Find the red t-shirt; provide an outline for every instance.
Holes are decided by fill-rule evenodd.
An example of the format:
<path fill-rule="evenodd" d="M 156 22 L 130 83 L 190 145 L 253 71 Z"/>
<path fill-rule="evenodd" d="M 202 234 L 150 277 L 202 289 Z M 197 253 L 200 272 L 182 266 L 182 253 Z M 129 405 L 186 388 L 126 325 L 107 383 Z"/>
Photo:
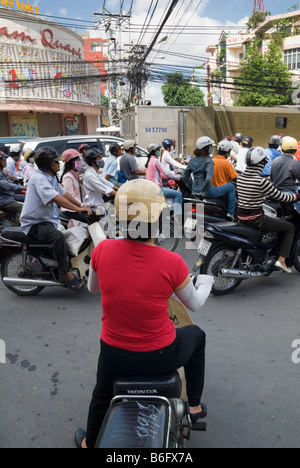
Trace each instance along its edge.
<path fill-rule="evenodd" d="M 97 272 L 102 296 L 102 333 L 101 338 L 107 345 L 135 352 L 144 352 L 162 349 L 172 344 L 176 337 L 175 328 L 168 315 L 168 301 L 174 292 L 185 280 L 189 274 L 189 269 L 181 256 L 158 247 L 126 240 L 106 240 L 100 243 L 92 255 L 92 268 Z"/>

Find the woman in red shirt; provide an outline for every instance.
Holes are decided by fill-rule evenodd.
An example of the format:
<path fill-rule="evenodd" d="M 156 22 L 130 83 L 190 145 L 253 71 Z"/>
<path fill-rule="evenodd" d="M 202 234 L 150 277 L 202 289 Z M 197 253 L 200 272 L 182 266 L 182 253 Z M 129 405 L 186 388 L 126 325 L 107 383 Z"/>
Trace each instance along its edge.
<path fill-rule="evenodd" d="M 198 326 L 191 326 L 176 330 L 168 315 L 168 302 L 174 292 L 188 309 L 197 312 L 206 301 L 212 288 L 213 277 L 200 275 L 195 288 L 190 278 L 188 266 L 178 254 L 164 250 L 154 245 L 155 234 L 162 211 L 166 206 L 164 195 L 154 182 L 138 180 L 126 183 L 118 192 L 115 203 L 117 217 L 125 234 L 126 239 L 106 240 L 100 243 L 93 253 L 88 287 L 93 294 L 101 291 L 102 301 L 102 321 L 101 350 L 98 369 L 97 382 L 90 408 L 87 429 L 87 433 L 81 429 L 76 432 L 75 440 L 78 448 L 94 448 L 102 423 L 113 396 L 113 383 L 116 378 L 125 376 L 166 374 L 185 366 L 189 404 L 193 423 L 207 415 L 206 407 L 201 402 L 204 383 L 205 355 L 205 334 Z"/>

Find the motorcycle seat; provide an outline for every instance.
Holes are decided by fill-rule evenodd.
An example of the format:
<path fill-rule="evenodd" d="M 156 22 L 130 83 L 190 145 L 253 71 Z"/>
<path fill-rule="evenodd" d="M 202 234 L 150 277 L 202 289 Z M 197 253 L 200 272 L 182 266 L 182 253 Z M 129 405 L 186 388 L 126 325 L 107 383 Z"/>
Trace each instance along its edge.
<path fill-rule="evenodd" d="M 21 228 L 9 227 L 7 227 L 2 231 L 1 236 L 4 239 L 10 241 L 16 242 L 22 244 L 24 244 L 45 245 L 45 242 L 40 242 L 36 239 L 32 237 L 26 235 L 22 232 Z"/>
<path fill-rule="evenodd" d="M 120 395 L 155 396 L 162 396 L 168 398 L 180 398 L 182 391 L 182 382 L 177 371 L 168 375 L 129 377 L 124 377 L 117 379 L 114 383 L 114 396 Z"/>
<path fill-rule="evenodd" d="M 97 440 L 95 448 L 120 448 L 124 449 L 129 448 L 131 449 L 136 448 L 144 449 L 155 448 L 166 448 L 165 444 L 168 433 L 169 410 L 166 402 L 148 399 L 144 400 L 136 398 L 135 401 L 124 401 L 120 403 L 113 403 L 107 413 Z"/>
<path fill-rule="evenodd" d="M 223 231 L 238 235 L 255 241 L 260 243 L 264 235 L 264 233 L 249 226 L 234 223 L 230 222 L 223 222 L 225 223 L 220 223 L 216 224 L 217 227 Z"/>
<path fill-rule="evenodd" d="M 191 199 L 198 201 L 202 201 L 203 203 L 215 206 L 221 207 L 225 209 L 227 209 L 227 203 L 228 205 L 227 196 L 220 197 L 216 198 L 212 198 L 204 197 L 202 195 L 193 193 Z"/>
<path fill-rule="evenodd" d="M 225 209 L 227 209 L 227 203 L 228 205 L 227 198 L 221 197 L 218 198 L 213 198 L 215 199 L 208 198 L 204 198 L 204 203 L 216 206 L 221 207 Z"/>

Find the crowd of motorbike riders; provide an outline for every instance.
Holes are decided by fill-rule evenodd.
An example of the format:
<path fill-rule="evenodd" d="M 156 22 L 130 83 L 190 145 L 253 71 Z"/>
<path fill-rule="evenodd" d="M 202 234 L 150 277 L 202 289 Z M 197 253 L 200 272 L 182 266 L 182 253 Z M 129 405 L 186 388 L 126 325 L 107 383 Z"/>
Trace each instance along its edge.
<path fill-rule="evenodd" d="M 148 159 L 145 169 L 139 167 L 136 158 L 136 143 L 132 140 L 126 140 L 122 146 L 115 142 L 109 147 L 110 155 L 104 163 L 105 153 L 98 148 L 83 144 L 78 150 L 70 149 L 59 155 L 55 149 L 48 147 L 42 148 L 35 152 L 30 150 L 20 159 L 20 145 L 12 145 L 9 155 L 0 150 L 0 208 L 10 219 L 13 225 L 21 227 L 24 233 L 39 240 L 51 242 L 52 248 L 59 265 L 60 280 L 73 290 L 80 291 L 84 289 L 84 282 L 79 280 L 69 271 L 67 251 L 64 238 L 56 228 L 59 222 L 58 207 L 63 211 L 66 218 L 86 222 L 86 214 L 91 214 L 91 209 L 101 209 L 104 203 L 114 199 L 121 186 L 129 181 L 144 178 L 160 186 L 166 199 L 172 199 L 175 225 L 180 226 L 183 207 L 183 194 L 164 182 L 171 180 L 177 182 L 182 180 L 194 196 L 216 199 L 227 197 L 227 220 L 247 224 L 263 232 L 276 232 L 281 234 L 282 238 L 279 258 L 275 266 L 287 273 L 291 273 L 285 262 L 289 256 L 294 234 L 294 226 L 283 219 L 266 217 L 263 210 L 263 203 L 266 197 L 285 203 L 295 203 L 296 209 L 300 211 L 300 197 L 295 186 L 300 178 L 300 163 L 298 159 L 298 141 L 294 138 L 275 134 L 270 138 L 268 149 L 254 146 L 254 140 L 249 136 L 244 137 L 240 132 L 233 137 L 224 137 L 217 146 L 217 156 L 213 156 L 216 144 L 208 135 L 197 140 L 193 158 L 185 159 L 177 156 L 175 140 L 165 139 L 162 144 L 154 143 L 148 146 Z M 24 205 L 16 200 L 15 194 L 25 193 Z M 65 165 L 59 181 L 60 164 L 61 160 Z"/>

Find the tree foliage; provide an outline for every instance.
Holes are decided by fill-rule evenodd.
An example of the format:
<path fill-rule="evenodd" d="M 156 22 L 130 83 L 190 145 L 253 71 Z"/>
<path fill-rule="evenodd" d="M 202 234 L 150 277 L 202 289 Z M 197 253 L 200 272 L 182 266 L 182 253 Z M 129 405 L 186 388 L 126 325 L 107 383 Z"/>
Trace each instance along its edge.
<path fill-rule="evenodd" d="M 264 55 L 261 46 L 261 41 L 257 40 L 251 41 L 247 52 L 240 69 L 241 73 L 235 80 L 235 84 L 238 91 L 237 97 L 235 105 L 240 106 L 252 106 L 269 107 L 288 104 L 291 102 L 292 89 L 291 78 L 291 74 L 282 59 L 282 50 L 275 39 L 272 38 L 269 43 L 268 50 Z"/>
<path fill-rule="evenodd" d="M 257 12 L 252 15 L 249 19 L 246 25 L 249 32 L 250 31 L 255 30 L 259 25 L 265 21 L 267 17 L 271 15 L 271 12 L 267 11 L 265 12 Z"/>
<path fill-rule="evenodd" d="M 164 101 L 167 106 L 181 106 L 200 107 L 205 106 L 204 94 L 199 87 L 191 85 L 189 80 L 184 78 L 183 73 L 178 72 L 168 75 L 167 82 L 162 86 L 162 90 Z"/>

